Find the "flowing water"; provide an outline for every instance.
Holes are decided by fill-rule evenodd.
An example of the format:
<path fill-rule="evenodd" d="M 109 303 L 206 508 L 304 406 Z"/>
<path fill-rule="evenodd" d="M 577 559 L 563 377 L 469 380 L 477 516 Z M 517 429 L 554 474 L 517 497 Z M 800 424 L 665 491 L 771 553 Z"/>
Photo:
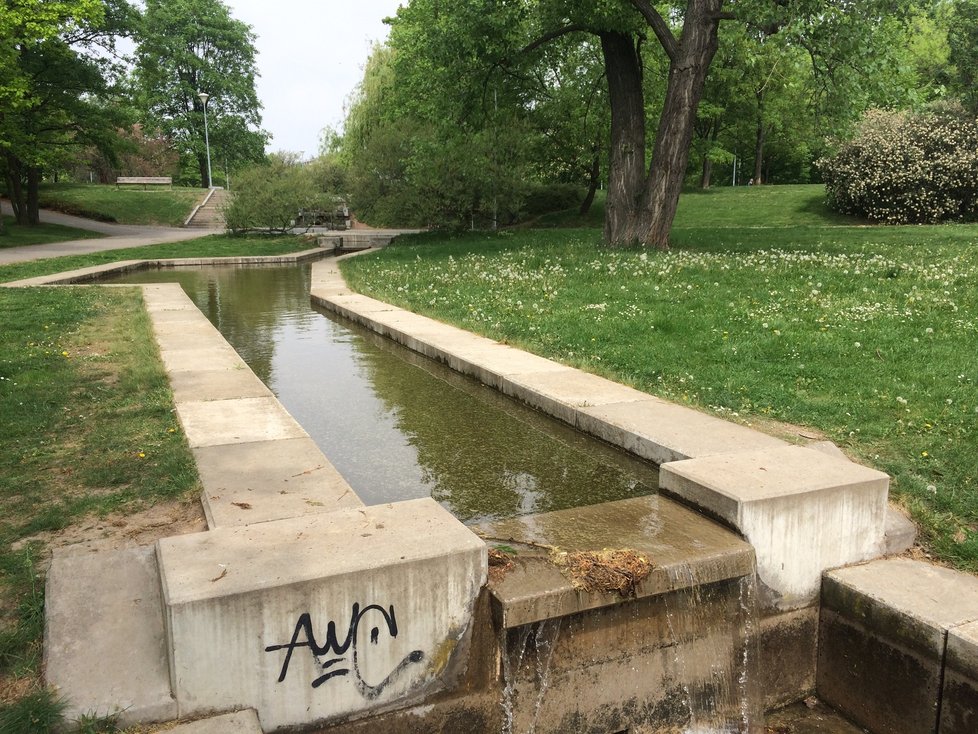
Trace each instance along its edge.
<path fill-rule="evenodd" d="M 431 496 L 466 523 L 581 506 L 653 493 L 657 486 L 657 468 L 584 435 L 439 364 L 315 308 L 309 298 L 309 266 L 280 267 L 216 267 L 143 271 L 112 279 L 116 283 L 179 282 L 190 297 L 311 436 L 367 505 Z"/>

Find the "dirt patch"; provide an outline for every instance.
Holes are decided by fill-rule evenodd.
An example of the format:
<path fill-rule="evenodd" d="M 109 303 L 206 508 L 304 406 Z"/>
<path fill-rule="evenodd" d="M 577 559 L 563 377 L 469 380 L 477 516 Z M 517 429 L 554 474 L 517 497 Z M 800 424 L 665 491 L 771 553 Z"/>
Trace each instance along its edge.
<path fill-rule="evenodd" d="M 206 521 L 200 502 L 194 500 L 189 502 L 171 502 L 161 503 L 142 511 L 122 513 L 113 513 L 103 518 L 87 518 L 63 530 L 41 533 L 18 542 L 15 547 L 20 547 L 32 541 L 43 541 L 49 554 L 55 548 L 70 548 L 79 552 L 97 552 L 151 545 L 161 538 L 207 530 Z"/>
<path fill-rule="evenodd" d="M 515 564 L 510 555 L 496 548 L 491 548 L 488 550 L 489 584 L 499 583 L 508 572 L 514 568 Z"/>

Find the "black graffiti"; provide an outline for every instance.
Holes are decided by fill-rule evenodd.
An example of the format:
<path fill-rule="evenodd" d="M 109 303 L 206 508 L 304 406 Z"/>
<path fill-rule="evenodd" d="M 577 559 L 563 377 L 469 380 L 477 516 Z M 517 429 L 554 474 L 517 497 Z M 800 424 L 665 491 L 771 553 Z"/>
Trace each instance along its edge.
<path fill-rule="evenodd" d="M 332 620 L 327 623 L 325 644 L 320 645 L 317 641 L 309 612 L 299 615 L 290 643 L 273 645 L 265 648 L 266 653 L 287 650 L 278 680 L 281 684 L 286 678 L 293 653 L 298 648 L 309 648 L 323 674 L 312 680 L 312 687 L 317 688 L 332 678 L 353 674 L 353 680 L 358 690 L 365 698 L 373 699 L 379 696 L 388 685 L 399 677 L 407 667 L 424 659 L 424 653 L 419 650 L 413 651 L 400 661 L 381 682 L 371 685 L 365 681 L 360 671 L 360 652 L 358 646 L 358 633 L 363 618 L 371 612 L 381 614 L 381 625 L 370 628 L 370 643 L 376 646 L 379 642 L 381 627 L 385 626 L 391 638 L 397 638 L 398 628 L 393 604 L 386 609 L 378 605 L 369 605 L 361 609 L 359 603 L 353 603 L 345 638 L 341 641 L 338 637 L 336 623 Z M 350 662 L 347 667 L 338 667 L 346 663 L 348 650 L 350 654 Z"/>

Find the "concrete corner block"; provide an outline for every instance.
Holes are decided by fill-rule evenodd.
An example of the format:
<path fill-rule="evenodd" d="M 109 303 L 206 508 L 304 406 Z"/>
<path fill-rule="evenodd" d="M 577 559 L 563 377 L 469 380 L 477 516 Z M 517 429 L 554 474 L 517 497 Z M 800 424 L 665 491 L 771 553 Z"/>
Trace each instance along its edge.
<path fill-rule="evenodd" d="M 826 572 L 823 584 L 819 636 L 818 689 L 820 697 L 869 730 L 906 734 L 929 734 L 938 730 L 940 711 L 950 704 L 941 705 L 942 686 L 956 684 L 955 671 L 965 672 L 975 660 L 969 653 L 970 630 L 961 626 L 978 618 L 978 577 L 904 558 L 892 558 Z M 973 726 L 958 730 L 952 726 L 955 720 L 967 720 L 968 709 L 955 715 L 951 707 L 946 732 L 975 731 Z M 968 701 L 968 684 L 951 692 L 950 702 L 959 694 L 962 702 Z M 955 629 L 963 629 L 958 642 L 952 640 Z"/>
<path fill-rule="evenodd" d="M 660 468 L 660 485 L 663 490 L 680 497 L 735 527 L 756 548 L 758 575 L 766 590 L 765 605 L 783 610 L 808 606 L 817 599 L 824 570 L 879 557 L 882 553 L 889 476 L 877 471 L 803 447 L 789 446 L 781 448 L 709 456 L 666 464 Z"/>
<path fill-rule="evenodd" d="M 913 547 L 916 541 L 917 528 L 914 522 L 901 510 L 891 505 L 887 512 L 885 526 L 885 555 L 899 555 Z"/>
<path fill-rule="evenodd" d="M 158 542 L 166 624 L 170 645 L 172 687 L 182 716 L 254 707 L 265 731 L 326 721 L 399 702 L 408 702 L 450 685 L 464 657 L 474 606 L 487 575 L 485 544 L 432 499 L 345 510 L 164 539 Z"/>
<path fill-rule="evenodd" d="M 978 621 L 949 630 L 947 641 L 939 734 L 972 734 L 978 730 Z"/>

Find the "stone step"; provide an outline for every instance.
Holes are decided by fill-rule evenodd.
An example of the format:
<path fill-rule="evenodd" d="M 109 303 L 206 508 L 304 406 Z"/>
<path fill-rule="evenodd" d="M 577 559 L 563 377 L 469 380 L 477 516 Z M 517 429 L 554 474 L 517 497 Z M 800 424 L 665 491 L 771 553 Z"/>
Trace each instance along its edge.
<path fill-rule="evenodd" d="M 154 547 L 87 553 L 56 550 L 47 577 L 45 613 L 46 630 L 44 656 L 46 682 L 68 701 L 67 718 L 73 721 L 84 715 L 108 716 L 118 714 L 118 722 L 123 728 L 139 722 L 166 721 L 177 717 L 177 704 L 171 694 L 160 589 L 160 580 Z"/>

